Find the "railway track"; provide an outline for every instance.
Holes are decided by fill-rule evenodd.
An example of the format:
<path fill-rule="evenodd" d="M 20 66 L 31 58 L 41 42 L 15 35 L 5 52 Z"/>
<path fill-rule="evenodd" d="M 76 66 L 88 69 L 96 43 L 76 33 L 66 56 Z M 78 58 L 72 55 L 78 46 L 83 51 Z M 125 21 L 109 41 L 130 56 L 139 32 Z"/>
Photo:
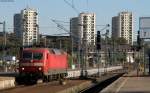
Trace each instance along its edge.
<path fill-rule="evenodd" d="M 60 91 L 66 89 L 70 87 L 75 86 L 81 83 L 88 81 L 90 82 L 91 80 L 92 79 L 88 80 L 72 80 L 68 79 L 67 82 L 67 84 L 62 86 L 63 85 L 60 85 L 58 81 L 54 81 L 47 83 L 43 83 L 32 85 L 17 85 L 17 86 L 13 88 L 7 89 L 0 91 L 0 93 L 57 93 L 55 92 Z M 116 74 L 117 72 L 117 71 L 113 69 L 113 71 L 109 71 L 108 73 L 111 77 L 113 75 L 110 73 Z M 101 78 L 106 79 L 107 76 L 101 76 Z M 80 92 L 81 93 L 88 93 L 88 92 L 82 92 L 84 91 Z M 30 91 L 24 91 L 26 90 L 32 90 Z M 97 93 L 95 92 L 90 92 L 93 93 Z M 77 73 L 72 72 L 75 74 Z"/>
<path fill-rule="evenodd" d="M 124 74 L 125 73 L 118 73 L 120 74 L 116 74 L 109 76 L 103 76 L 103 80 L 101 80 L 96 84 L 81 91 L 78 93 L 100 93 L 101 89 L 102 90 L 116 80 Z M 101 78 L 102 78 L 102 77 L 101 76 Z"/>
<path fill-rule="evenodd" d="M 48 83 L 44 83 L 32 85 L 26 86 L 28 85 L 20 85 L 13 88 L 0 91 L 0 93 L 56 93 L 65 89 L 67 89 L 71 87 L 80 85 L 80 84 L 88 81 L 89 83 L 92 80 L 93 80 L 95 79 L 91 79 L 89 80 L 68 80 L 66 85 L 60 85 L 58 81 L 53 81 Z M 100 91 L 108 85 L 114 81 L 122 75 L 123 74 L 107 74 L 109 75 L 101 76 L 100 81 L 102 81 L 102 82 L 95 84 L 96 83 L 91 84 L 94 85 L 81 91 L 79 93 L 99 93 L 99 91 Z M 73 93 L 77 93 L 78 92 L 71 92 Z M 69 93 L 68 91 L 67 93 Z"/>

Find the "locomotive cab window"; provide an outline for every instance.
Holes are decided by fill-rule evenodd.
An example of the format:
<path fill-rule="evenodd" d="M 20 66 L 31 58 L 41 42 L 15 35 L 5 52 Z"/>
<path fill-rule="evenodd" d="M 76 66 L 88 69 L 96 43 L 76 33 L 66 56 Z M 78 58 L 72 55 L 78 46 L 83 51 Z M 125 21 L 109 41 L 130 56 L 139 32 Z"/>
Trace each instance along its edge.
<path fill-rule="evenodd" d="M 23 59 L 32 59 L 32 53 L 30 52 L 23 52 Z"/>
<path fill-rule="evenodd" d="M 41 53 L 33 53 L 33 59 L 37 60 L 41 60 L 43 58 L 43 54 Z"/>
<path fill-rule="evenodd" d="M 32 59 L 37 60 L 41 60 L 43 58 L 43 54 L 41 53 L 36 53 L 28 52 L 24 52 L 23 55 L 23 59 L 32 60 Z"/>

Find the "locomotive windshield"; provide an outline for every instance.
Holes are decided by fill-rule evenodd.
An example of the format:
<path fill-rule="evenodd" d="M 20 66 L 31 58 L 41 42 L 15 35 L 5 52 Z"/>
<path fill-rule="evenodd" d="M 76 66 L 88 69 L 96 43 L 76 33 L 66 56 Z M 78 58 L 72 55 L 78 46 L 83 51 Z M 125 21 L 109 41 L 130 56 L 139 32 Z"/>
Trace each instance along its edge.
<path fill-rule="evenodd" d="M 23 59 L 28 59 L 28 60 L 32 59 L 32 53 L 30 52 L 23 52 Z"/>
<path fill-rule="evenodd" d="M 23 52 L 23 59 L 32 60 L 32 59 L 35 60 L 41 60 L 43 58 L 43 54 L 41 53 L 37 53 L 27 52 Z"/>
<path fill-rule="evenodd" d="M 38 60 L 42 59 L 43 55 L 42 53 L 33 53 L 33 59 Z"/>

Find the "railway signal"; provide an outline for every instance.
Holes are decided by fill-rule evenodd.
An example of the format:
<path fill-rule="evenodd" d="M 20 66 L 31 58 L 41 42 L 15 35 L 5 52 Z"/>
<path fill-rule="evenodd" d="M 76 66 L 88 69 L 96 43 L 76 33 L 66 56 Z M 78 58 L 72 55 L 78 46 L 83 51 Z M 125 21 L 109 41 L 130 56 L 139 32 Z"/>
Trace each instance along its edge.
<path fill-rule="evenodd" d="M 97 45 L 97 50 L 100 50 L 101 48 L 101 36 L 100 31 L 97 31 L 97 43 L 96 47 Z"/>
<path fill-rule="evenodd" d="M 141 48 L 142 50 L 142 39 L 140 37 L 140 32 L 138 30 L 137 41 L 137 50 L 138 52 Z"/>

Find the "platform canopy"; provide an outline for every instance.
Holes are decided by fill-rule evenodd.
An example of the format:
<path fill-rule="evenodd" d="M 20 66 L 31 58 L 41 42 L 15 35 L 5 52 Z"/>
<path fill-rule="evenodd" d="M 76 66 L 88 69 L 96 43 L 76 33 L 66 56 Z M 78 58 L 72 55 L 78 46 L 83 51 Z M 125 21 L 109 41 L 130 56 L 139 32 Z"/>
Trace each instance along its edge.
<path fill-rule="evenodd" d="M 140 17 L 139 22 L 139 28 L 140 34 L 140 38 L 145 39 L 150 39 L 150 17 Z"/>

